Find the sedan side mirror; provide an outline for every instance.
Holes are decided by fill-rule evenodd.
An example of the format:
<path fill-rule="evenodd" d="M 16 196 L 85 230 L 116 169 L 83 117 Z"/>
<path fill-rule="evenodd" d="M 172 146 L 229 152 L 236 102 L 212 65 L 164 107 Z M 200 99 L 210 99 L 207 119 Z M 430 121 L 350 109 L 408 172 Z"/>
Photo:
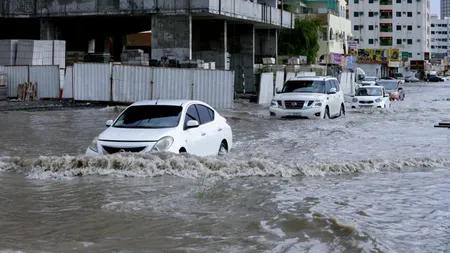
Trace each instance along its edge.
<path fill-rule="evenodd" d="M 113 123 L 113 120 L 107 120 L 106 123 L 106 127 L 110 127 Z"/>
<path fill-rule="evenodd" d="M 280 94 L 281 92 L 281 88 L 276 88 L 275 90 L 276 94 Z"/>
<path fill-rule="evenodd" d="M 186 129 L 195 128 L 199 126 L 200 125 L 198 121 L 194 120 L 189 120 L 186 125 Z"/>
<path fill-rule="evenodd" d="M 329 92 L 327 93 L 330 94 L 336 94 L 337 91 L 336 88 L 330 88 Z"/>

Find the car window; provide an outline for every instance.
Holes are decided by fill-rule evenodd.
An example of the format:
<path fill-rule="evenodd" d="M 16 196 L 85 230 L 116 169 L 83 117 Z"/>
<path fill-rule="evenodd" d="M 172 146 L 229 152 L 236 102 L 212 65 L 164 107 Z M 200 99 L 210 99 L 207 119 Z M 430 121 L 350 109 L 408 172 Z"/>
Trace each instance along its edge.
<path fill-rule="evenodd" d="M 170 128 L 178 126 L 181 117 L 182 107 L 178 106 L 156 105 L 142 105 L 138 106 L 132 106 L 127 108 L 120 116 L 113 126 L 117 128 Z"/>
<path fill-rule="evenodd" d="M 199 122 L 200 125 L 200 118 L 196 108 L 194 105 L 191 105 L 188 109 L 186 113 L 184 125 L 185 123 L 185 127 L 186 125 L 189 120 L 195 120 Z"/>
<path fill-rule="evenodd" d="M 327 92 L 330 91 L 330 90 L 332 87 L 331 81 L 327 80 L 329 81 L 326 81 L 326 90 Z"/>
<path fill-rule="evenodd" d="M 336 87 L 336 91 L 339 92 L 340 90 L 340 86 L 339 81 L 335 80 L 334 80 Z"/>
<path fill-rule="evenodd" d="M 209 111 L 211 111 L 210 109 L 205 106 L 198 104 L 197 103 L 196 107 L 200 117 L 201 123 L 202 124 L 206 124 L 213 121 L 214 119 L 211 115 Z"/>
<path fill-rule="evenodd" d="M 325 93 L 325 82 L 322 80 L 288 80 L 283 87 L 282 92 L 283 93 L 299 92 L 300 93 Z"/>

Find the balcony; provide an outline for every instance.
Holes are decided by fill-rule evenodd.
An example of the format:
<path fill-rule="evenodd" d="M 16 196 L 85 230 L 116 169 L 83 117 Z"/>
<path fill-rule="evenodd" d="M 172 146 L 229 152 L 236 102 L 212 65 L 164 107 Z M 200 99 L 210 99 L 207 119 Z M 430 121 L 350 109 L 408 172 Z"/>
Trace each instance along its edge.
<path fill-rule="evenodd" d="M 384 5 L 388 5 L 392 6 L 393 4 L 392 0 L 381 0 L 379 4 L 380 4 L 380 6 Z"/>
<path fill-rule="evenodd" d="M 380 37 L 380 46 L 392 46 L 392 37 Z"/>

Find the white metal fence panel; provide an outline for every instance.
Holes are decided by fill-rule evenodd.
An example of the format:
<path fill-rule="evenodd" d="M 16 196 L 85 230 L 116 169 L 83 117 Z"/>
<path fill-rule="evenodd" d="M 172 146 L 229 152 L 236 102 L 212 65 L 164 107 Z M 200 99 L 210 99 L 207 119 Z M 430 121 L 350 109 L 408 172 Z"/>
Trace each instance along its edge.
<path fill-rule="evenodd" d="M 29 82 L 37 83 L 37 99 L 46 98 L 59 98 L 60 82 L 60 76 L 59 67 L 56 65 L 52 66 L 29 66 Z"/>
<path fill-rule="evenodd" d="M 28 66 L 0 66 L 0 71 L 3 71 L 7 73 L 7 96 L 10 97 L 18 97 L 18 85 L 22 83 L 24 83 L 28 81 L 29 71 Z"/>
<path fill-rule="evenodd" d="M 285 76 L 284 78 L 285 72 L 283 71 L 277 71 L 276 74 L 276 76 L 275 89 L 279 88 L 280 90 L 283 87 L 284 83 Z"/>
<path fill-rule="evenodd" d="M 193 78 L 194 90 L 193 95 L 193 99 L 202 101 L 208 103 L 216 109 L 229 109 L 233 107 L 234 87 L 234 72 L 230 71 L 214 70 L 192 70 Z"/>
<path fill-rule="evenodd" d="M 82 101 L 111 101 L 111 64 L 106 63 L 85 63 L 79 64 L 75 63 L 73 69 L 74 81 L 73 86 L 74 84 L 73 95 L 75 100 Z"/>
<path fill-rule="evenodd" d="M 163 98 L 166 99 L 192 99 L 193 95 L 192 87 L 193 81 L 193 74 L 192 76 L 193 69 L 186 69 L 164 68 L 153 68 L 153 99 Z"/>
<path fill-rule="evenodd" d="M 62 98 L 68 99 L 72 99 L 73 97 L 73 67 L 71 66 L 67 66 L 64 80 L 63 93 Z"/>
<path fill-rule="evenodd" d="M 113 85 L 112 87 L 113 101 L 118 102 L 134 102 L 142 100 L 148 100 L 152 99 L 153 86 L 152 81 L 152 76 L 153 68 L 143 66 L 121 65 L 114 65 L 112 73 L 113 77 Z"/>
<path fill-rule="evenodd" d="M 260 88 L 258 100 L 258 104 L 269 104 L 271 101 L 273 97 L 274 77 L 272 76 L 274 76 L 272 72 L 268 73 L 262 73 L 261 75 Z"/>

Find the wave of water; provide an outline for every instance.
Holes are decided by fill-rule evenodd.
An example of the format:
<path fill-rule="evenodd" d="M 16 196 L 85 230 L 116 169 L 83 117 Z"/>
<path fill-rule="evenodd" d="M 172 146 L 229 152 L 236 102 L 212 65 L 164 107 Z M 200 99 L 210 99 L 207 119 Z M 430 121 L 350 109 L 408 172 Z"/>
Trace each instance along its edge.
<path fill-rule="evenodd" d="M 22 173 L 31 179 L 58 179 L 97 175 L 104 176 L 108 175 L 122 177 L 154 177 L 168 175 L 186 178 L 212 178 L 217 177 L 227 179 L 241 177 L 249 177 L 253 176 L 270 177 L 317 176 L 359 173 L 370 173 L 391 170 L 400 170 L 406 168 L 433 168 L 450 166 L 450 158 L 444 157 L 432 157 L 414 158 L 402 160 L 387 160 L 379 159 L 359 161 L 351 161 L 330 163 L 303 163 L 299 161 L 280 161 L 262 156 L 230 156 L 225 158 L 213 157 L 207 157 L 203 158 L 189 155 L 183 155 L 168 153 L 159 153 L 157 154 L 127 154 L 123 155 L 117 154 L 106 156 L 93 157 L 81 156 L 42 156 L 33 158 L 11 157 L 0 158 L 0 171 Z"/>

